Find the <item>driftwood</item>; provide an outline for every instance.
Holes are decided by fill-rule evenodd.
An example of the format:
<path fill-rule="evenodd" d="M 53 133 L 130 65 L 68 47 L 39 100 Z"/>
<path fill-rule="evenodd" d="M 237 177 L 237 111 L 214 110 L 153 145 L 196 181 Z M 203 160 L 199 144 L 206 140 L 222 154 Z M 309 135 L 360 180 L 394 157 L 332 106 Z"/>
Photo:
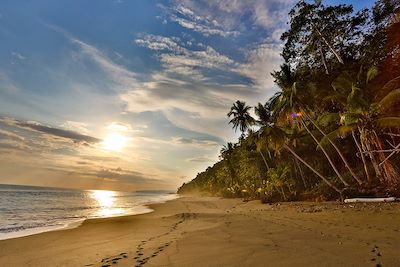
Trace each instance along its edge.
<path fill-rule="evenodd" d="M 385 198 L 357 198 L 345 199 L 344 202 L 347 203 L 352 203 L 361 202 L 366 203 L 383 202 L 393 202 L 399 200 L 395 197 L 389 197 Z"/>

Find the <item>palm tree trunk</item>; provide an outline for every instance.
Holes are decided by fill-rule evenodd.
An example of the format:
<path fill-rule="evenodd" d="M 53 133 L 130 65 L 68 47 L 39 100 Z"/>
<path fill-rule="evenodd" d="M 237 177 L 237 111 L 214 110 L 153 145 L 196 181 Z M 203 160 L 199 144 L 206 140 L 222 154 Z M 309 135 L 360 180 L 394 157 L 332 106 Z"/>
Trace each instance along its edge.
<path fill-rule="evenodd" d="M 313 139 L 321 149 L 325 156 L 328 160 L 331 166 L 335 172 L 338 177 L 342 182 L 345 186 L 349 186 L 349 185 L 344 179 L 338 170 L 324 148 L 322 147 L 320 143 L 317 139 L 308 128 L 305 124 L 303 120 L 301 120 L 301 122 L 303 126 L 306 130 L 311 136 Z"/>
<path fill-rule="evenodd" d="M 266 165 L 268 172 L 270 170 L 269 166 L 261 150 L 259 152 L 263 160 L 265 165 Z"/>
<path fill-rule="evenodd" d="M 356 175 L 350 166 L 348 162 L 344 156 L 334 142 L 329 138 L 328 139 L 327 136 L 317 124 L 312 120 L 310 116 L 306 115 L 304 116 L 306 116 L 308 120 L 310 120 L 313 125 L 317 128 L 324 137 L 326 137 L 330 143 L 335 149 L 344 163 L 346 167 L 355 180 L 357 181 L 360 186 L 362 183 L 361 179 Z"/>
<path fill-rule="evenodd" d="M 286 202 L 287 198 L 285 194 L 284 190 L 282 186 L 279 187 L 284 198 L 284 202 L 285 200 Z"/>
<path fill-rule="evenodd" d="M 368 183 L 372 183 L 370 182 L 372 181 L 369 173 L 367 163 L 364 154 L 360 145 L 355 135 L 354 131 L 352 131 L 352 136 L 356 145 L 361 156 L 362 162 L 363 162 L 364 170 L 366 174 Z"/>
<path fill-rule="evenodd" d="M 340 194 L 342 197 L 342 191 L 340 190 L 334 185 L 326 178 L 321 174 L 305 161 L 298 155 L 297 155 L 295 151 L 294 151 L 288 146 L 286 145 L 282 146 L 287 150 L 297 159 L 301 162 L 312 171 L 319 177 L 330 187 Z"/>
<path fill-rule="evenodd" d="M 382 178 L 383 176 L 378 163 L 375 157 L 371 151 L 372 151 L 372 149 L 371 145 L 368 140 L 370 137 L 366 135 L 365 129 L 360 129 L 359 127 L 360 137 L 361 143 L 363 150 L 367 152 L 371 160 L 372 165 L 374 168 L 376 175 L 381 182 L 383 182 L 384 179 Z M 362 140 L 361 138 L 362 136 Z"/>
<path fill-rule="evenodd" d="M 318 34 L 327 46 L 335 56 L 338 59 L 339 63 L 344 64 L 344 62 L 338 53 L 330 44 L 318 29 L 314 26 L 314 28 L 317 32 Z"/>
<path fill-rule="evenodd" d="M 296 165 L 298 170 L 299 169 L 300 176 L 303 182 L 303 183 L 306 190 L 308 186 L 307 185 L 303 172 L 300 165 L 299 164 L 297 159 L 296 158 L 294 159 L 295 163 L 295 167 Z"/>
<path fill-rule="evenodd" d="M 329 75 L 329 71 L 326 63 L 325 56 L 323 52 L 323 50 L 321 44 L 319 46 L 321 56 L 322 62 L 324 66 L 326 74 Z"/>
<path fill-rule="evenodd" d="M 272 157 L 270 152 L 267 146 L 266 148 L 267 152 L 270 159 L 272 159 Z"/>
<path fill-rule="evenodd" d="M 393 166 L 390 161 L 385 161 L 385 156 L 383 152 L 376 152 L 378 153 L 378 157 L 382 162 L 377 166 L 382 166 L 383 171 L 385 175 L 384 176 L 385 179 L 387 183 L 393 186 L 399 183 L 399 179 L 397 174 Z M 378 150 L 383 150 L 383 147 L 376 132 L 377 131 L 372 130 L 373 138 L 373 142 L 375 146 Z"/>

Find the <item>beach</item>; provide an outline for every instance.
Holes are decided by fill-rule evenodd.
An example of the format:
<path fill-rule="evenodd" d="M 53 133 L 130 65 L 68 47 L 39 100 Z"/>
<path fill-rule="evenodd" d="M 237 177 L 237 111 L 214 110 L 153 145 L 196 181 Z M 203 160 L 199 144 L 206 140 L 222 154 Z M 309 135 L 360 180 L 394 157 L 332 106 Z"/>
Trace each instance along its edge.
<path fill-rule="evenodd" d="M 0 266 L 400 266 L 400 257 L 398 253 L 400 244 L 400 203 L 346 204 L 335 202 L 323 203 L 303 202 L 262 204 L 258 201 L 245 202 L 240 199 L 223 199 L 211 197 L 199 197 L 185 196 L 178 199 L 150 206 L 155 212 L 139 215 L 87 220 L 76 228 L 49 232 L 18 238 L 0 241 Z"/>

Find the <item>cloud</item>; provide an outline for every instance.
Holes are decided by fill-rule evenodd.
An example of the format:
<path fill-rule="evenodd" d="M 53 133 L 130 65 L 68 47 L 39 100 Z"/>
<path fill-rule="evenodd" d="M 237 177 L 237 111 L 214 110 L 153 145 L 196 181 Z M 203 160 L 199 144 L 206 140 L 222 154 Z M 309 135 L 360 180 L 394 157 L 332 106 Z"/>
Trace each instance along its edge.
<path fill-rule="evenodd" d="M 87 123 L 72 121 L 67 121 L 62 124 L 61 125 L 62 128 L 67 129 L 73 131 L 79 132 L 83 134 L 87 134 L 90 132 L 87 127 L 88 127 L 88 125 Z"/>
<path fill-rule="evenodd" d="M 16 140 L 23 141 L 25 140 L 25 138 L 13 132 L 12 132 L 5 130 L 0 129 L 0 136 L 4 136 L 8 138 Z"/>
<path fill-rule="evenodd" d="M 75 45 L 79 48 L 79 53 L 73 53 L 72 58 L 77 61 L 81 60 L 82 57 L 88 57 L 95 62 L 114 83 L 111 89 L 114 89 L 115 91 L 126 90 L 137 85 L 137 75 L 133 72 L 116 63 L 109 57 L 103 52 L 94 46 L 77 38 L 62 28 L 55 25 L 49 24 L 44 23 L 44 25 L 54 31 L 62 34 L 71 43 Z M 120 54 L 113 52 L 113 56 L 117 55 L 117 58 L 121 58 Z"/>
<path fill-rule="evenodd" d="M 28 59 L 26 57 L 21 54 L 17 52 L 11 52 L 11 55 L 15 58 L 21 60 L 23 60 Z"/>
<path fill-rule="evenodd" d="M 143 35 L 139 38 L 134 40 L 135 43 L 141 46 L 146 47 L 152 50 L 159 50 L 178 51 L 182 51 L 182 53 L 184 49 L 176 42 L 180 40 L 177 38 L 173 38 L 156 35 L 150 34 L 145 34 L 147 35 Z"/>
<path fill-rule="evenodd" d="M 119 168 L 107 169 L 103 169 L 96 173 L 92 174 L 93 175 L 100 178 L 111 180 L 117 182 L 139 183 L 149 183 L 160 182 L 159 180 L 155 179 L 144 174 L 140 172 L 128 170 L 125 170 L 118 167 Z"/>
<path fill-rule="evenodd" d="M 239 65 L 236 69 L 237 72 L 241 74 L 250 78 L 254 82 L 257 87 L 271 89 L 274 85 L 273 78 L 270 74 L 282 63 L 282 59 L 280 53 L 282 49 L 282 45 L 279 44 L 263 43 L 258 45 L 246 52 L 247 62 Z"/>
<path fill-rule="evenodd" d="M 217 147 L 221 145 L 217 142 L 213 140 L 206 140 L 189 138 L 175 137 L 176 138 L 172 138 L 172 143 L 175 144 L 191 145 L 201 147 Z"/>
<path fill-rule="evenodd" d="M 122 66 L 117 64 L 114 62 L 102 52 L 95 47 L 89 44 L 71 36 L 65 33 L 65 35 L 71 43 L 76 44 L 80 48 L 81 54 L 89 57 L 101 67 L 107 75 L 108 75 L 112 78 L 114 82 L 117 82 L 118 90 L 125 90 L 136 85 L 137 85 L 136 73 L 128 70 Z"/>
<path fill-rule="evenodd" d="M 188 162 L 199 163 L 203 163 L 212 162 L 216 160 L 213 158 L 202 156 L 204 157 L 200 157 L 190 158 L 186 160 Z"/>
<path fill-rule="evenodd" d="M 160 5 L 160 6 L 166 14 L 169 20 L 173 22 L 178 23 L 181 27 L 197 32 L 201 33 L 205 36 L 210 36 L 215 35 L 223 37 L 235 37 L 240 34 L 237 30 L 227 30 L 220 26 L 218 22 L 214 19 L 210 17 L 205 15 L 201 15 L 197 14 L 187 6 L 181 4 L 177 4 L 171 8 Z"/>
<path fill-rule="evenodd" d="M 225 55 L 221 54 L 210 46 L 198 46 L 197 50 L 190 50 L 178 43 L 181 42 L 179 38 L 173 38 L 148 34 L 142 36 L 134 41 L 137 44 L 152 50 L 155 50 L 158 54 L 159 59 L 167 73 L 173 73 L 185 76 L 188 78 L 193 78 L 200 80 L 205 78 L 202 74 L 201 68 L 207 69 L 228 70 L 233 66 L 235 62 Z"/>
<path fill-rule="evenodd" d="M 0 149 L 4 150 L 16 151 L 14 150 L 27 151 L 31 151 L 32 149 L 32 148 L 19 140 L 14 140 L 8 139 L 2 140 L 4 139 L 0 139 Z"/>
<path fill-rule="evenodd" d="M 238 36 L 241 34 L 246 34 L 246 31 L 253 30 L 255 26 L 264 30 L 271 31 L 284 25 L 286 21 L 282 18 L 288 18 L 287 14 L 290 8 L 297 0 L 255 0 L 251 1 L 231 0 L 220 0 L 216 1 L 198 0 L 176 0 L 171 8 L 162 7 L 169 20 L 179 24 L 183 27 L 199 32 L 206 36 L 213 35 L 218 35 L 223 37 Z"/>
<path fill-rule="evenodd" d="M 102 140 L 97 138 L 72 131 L 44 125 L 37 122 L 16 120 L 12 118 L 2 118 L 0 121 L 6 124 L 16 126 L 20 128 L 28 129 L 36 131 L 47 135 L 64 138 L 72 141 L 76 143 L 87 144 L 93 144 L 98 143 Z"/>

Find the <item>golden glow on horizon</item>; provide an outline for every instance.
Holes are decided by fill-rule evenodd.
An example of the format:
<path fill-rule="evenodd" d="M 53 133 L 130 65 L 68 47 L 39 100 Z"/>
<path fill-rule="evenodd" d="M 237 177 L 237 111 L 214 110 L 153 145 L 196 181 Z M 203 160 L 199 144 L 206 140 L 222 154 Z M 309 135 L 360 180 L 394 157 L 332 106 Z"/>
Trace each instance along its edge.
<path fill-rule="evenodd" d="M 118 152 L 122 151 L 126 144 L 126 137 L 123 136 L 117 133 L 109 133 L 104 139 L 102 143 L 103 148 L 107 150 Z"/>
<path fill-rule="evenodd" d="M 117 192 L 113 191 L 103 190 L 90 190 L 90 197 L 94 199 L 98 204 L 100 208 L 97 214 L 98 216 L 105 217 L 119 215 L 123 214 L 123 210 L 119 208 L 115 208 L 115 197 L 117 196 Z"/>

